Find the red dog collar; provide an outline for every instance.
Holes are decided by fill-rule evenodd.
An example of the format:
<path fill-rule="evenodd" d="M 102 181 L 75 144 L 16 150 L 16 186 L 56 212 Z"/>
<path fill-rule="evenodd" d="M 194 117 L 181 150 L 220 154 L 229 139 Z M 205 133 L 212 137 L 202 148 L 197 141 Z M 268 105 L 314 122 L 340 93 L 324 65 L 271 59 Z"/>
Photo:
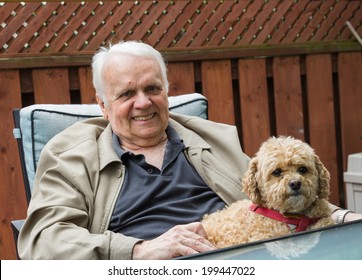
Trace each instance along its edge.
<path fill-rule="evenodd" d="M 277 211 L 256 205 L 253 204 L 248 208 L 252 211 L 267 217 L 283 222 L 289 225 L 295 225 L 296 227 L 296 232 L 298 232 L 305 231 L 308 227 L 309 225 L 314 224 L 321 218 L 311 218 L 307 216 L 303 215 L 295 214 L 284 214 L 284 215 Z"/>

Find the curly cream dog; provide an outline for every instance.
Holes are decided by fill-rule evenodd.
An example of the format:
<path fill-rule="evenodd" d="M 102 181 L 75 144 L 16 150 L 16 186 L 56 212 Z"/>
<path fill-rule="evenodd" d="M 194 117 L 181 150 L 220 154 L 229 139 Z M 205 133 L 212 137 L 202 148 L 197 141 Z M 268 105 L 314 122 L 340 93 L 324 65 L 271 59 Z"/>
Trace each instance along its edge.
<path fill-rule="evenodd" d="M 244 200 L 236 202 L 222 210 L 205 216 L 202 221 L 210 241 L 218 248 L 284 235 L 299 231 L 316 228 L 332 224 L 331 213 L 328 203 L 330 175 L 312 148 L 306 143 L 291 137 L 284 137 L 272 137 L 262 144 L 255 157 L 250 160 L 249 167 L 242 180 L 243 190 L 250 200 Z"/>

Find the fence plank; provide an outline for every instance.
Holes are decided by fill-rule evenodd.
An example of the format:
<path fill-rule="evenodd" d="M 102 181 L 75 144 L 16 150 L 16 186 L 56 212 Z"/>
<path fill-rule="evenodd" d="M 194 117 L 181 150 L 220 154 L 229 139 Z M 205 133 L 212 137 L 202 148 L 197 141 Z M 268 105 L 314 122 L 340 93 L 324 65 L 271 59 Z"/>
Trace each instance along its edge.
<path fill-rule="evenodd" d="M 181 62 L 179 63 L 172 63 L 168 65 L 168 79 L 170 84 L 169 89 L 169 95 L 172 96 L 178 95 L 180 94 L 191 93 L 195 92 L 195 86 L 194 73 L 193 62 Z"/>
<path fill-rule="evenodd" d="M 299 57 L 295 56 L 289 57 L 275 57 L 273 63 L 274 87 L 275 110 L 276 120 L 276 129 L 278 135 L 289 135 L 302 140 L 305 140 L 304 131 L 304 124 L 303 119 L 304 117 L 302 101 L 301 76 L 299 63 L 300 61 Z"/>
<path fill-rule="evenodd" d="M 259 148 L 260 144 L 264 141 L 271 135 L 270 126 L 270 117 L 268 96 L 267 81 L 266 63 L 265 59 L 242 59 L 238 61 L 239 83 L 239 91 L 241 107 L 242 135 L 243 149 L 249 156 L 253 156 Z"/>
<path fill-rule="evenodd" d="M 68 74 L 68 68 L 50 68 L 48 69 L 34 69 L 32 75 L 33 73 L 33 79 L 34 95 L 35 103 L 63 104 L 67 104 L 71 103 L 70 94 L 70 90 Z"/>
<path fill-rule="evenodd" d="M 0 71 L 0 94 L 1 98 L 0 107 L 0 129 L 1 133 L 0 148 L 0 175 L 2 187 L 0 189 L 0 218 L 1 222 L 0 227 L 0 259 L 13 259 L 16 254 L 10 223 L 12 220 L 24 218 L 26 215 L 26 204 L 25 193 L 22 180 L 20 163 L 17 148 L 16 142 L 13 136 L 12 130 L 14 126 L 13 124 L 12 111 L 15 108 L 21 108 L 20 76 L 18 70 L 12 70 L 8 71 Z"/>
<path fill-rule="evenodd" d="M 234 106 L 232 85 L 231 60 L 216 60 L 214 61 L 203 61 L 201 65 L 202 87 L 203 93 L 208 99 L 209 108 L 208 115 L 210 120 L 235 125 Z"/>
<path fill-rule="evenodd" d="M 307 55 L 306 60 L 307 90 L 309 131 L 310 143 L 324 164 L 331 174 L 331 192 L 330 201 L 336 205 L 340 205 L 340 193 L 339 187 L 341 184 L 341 179 L 339 179 L 337 151 L 335 113 L 335 106 L 333 88 L 331 55 L 325 54 L 327 55 Z"/>
<path fill-rule="evenodd" d="M 338 70 L 339 76 L 338 80 L 339 84 L 340 112 L 341 124 L 343 163 L 343 170 L 347 170 L 347 165 L 348 155 L 354 153 L 362 152 L 362 112 L 361 108 L 362 100 L 362 52 L 357 52 L 355 53 L 340 53 L 338 56 Z"/>
<path fill-rule="evenodd" d="M 92 72 L 91 67 L 79 67 L 78 71 L 80 91 L 81 101 L 82 104 L 90 104 L 97 103 L 95 95 L 95 90 L 93 86 L 92 79 Z"/>

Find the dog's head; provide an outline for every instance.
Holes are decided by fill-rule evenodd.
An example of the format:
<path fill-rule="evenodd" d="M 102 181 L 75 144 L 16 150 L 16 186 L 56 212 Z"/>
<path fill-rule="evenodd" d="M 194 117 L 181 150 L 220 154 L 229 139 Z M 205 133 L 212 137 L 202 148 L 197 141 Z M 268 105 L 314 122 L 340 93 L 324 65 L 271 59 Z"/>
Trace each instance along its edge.
<path fill-rule="evenodd" d="M 330 178 L 329 173 L 311 147 L 306 143 L 291 137 L 282 137 L 272 137 L 262 144 L 255 157 L 251 159 L 248 169 L 243 178 L 243 190 L 253 203 L 258 205 L 276 210 L 283 213 L 299 213 L 311 206 L 313 202 L 319 199 L 328 199 L 330 188 L 329 184 Z"/>

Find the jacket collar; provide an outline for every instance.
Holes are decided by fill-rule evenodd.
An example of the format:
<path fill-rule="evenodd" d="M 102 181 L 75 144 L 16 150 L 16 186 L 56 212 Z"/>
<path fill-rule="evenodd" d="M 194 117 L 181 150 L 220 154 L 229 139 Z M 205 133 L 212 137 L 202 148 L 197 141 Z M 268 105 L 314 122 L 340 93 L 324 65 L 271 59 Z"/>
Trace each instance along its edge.
<path fill-rule="evenodd" d="M 182 115 L 175 113 L 170 112 L 170 116 L 169 123 L 170 126 L 175 129 L 179 136 L 183 141 L 187 149 L 188 148 L 194 148 L 209 149 L 212 147 L 200 136 L 201 130 L 200 132 L 200 127 L 202 127 L 201 122 L 209 122 L 205 120 L 191 116 Z M 194 132 L 198 129 L 198 133 Z M 204 127 L 207 127 L 206 123 Z"/>
<path fill-rule="evenodd" d="M 99 154 L 100 170 L 101 170 L 109 164 L 113 162 L 121 162 L 115 151 L 113 147 L 112 140 L 112 130 L 110 125 L 109 122 L 105 129 L 100 135 L 98 139 Z"/>

